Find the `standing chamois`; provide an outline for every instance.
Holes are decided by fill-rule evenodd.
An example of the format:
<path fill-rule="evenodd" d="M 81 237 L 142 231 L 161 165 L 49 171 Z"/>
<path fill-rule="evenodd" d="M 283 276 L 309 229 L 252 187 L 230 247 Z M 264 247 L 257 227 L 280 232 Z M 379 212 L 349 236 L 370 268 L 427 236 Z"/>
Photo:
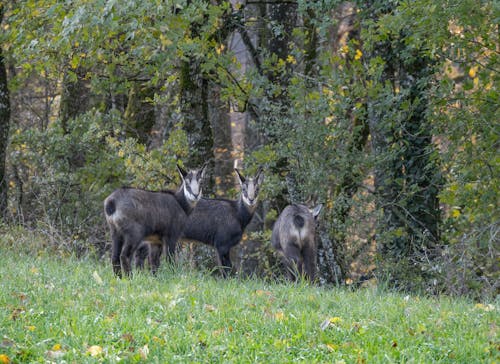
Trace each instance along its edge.
<path fill-rule="evenodd" d="M 230 258 L 230 249 L 239 243 L 246 227 L 253 217 L 257 204 L 257 199 L 260 187 L 263 181 L 264 177 L 261 167 L 254 178 L 246 178 L 235 168 L 241 190 L 239 198 L 236 200 L 201 198 L 192 214 L 188 217 L 182 238 L 182 240 L 193 240 L 214 246 L 217 252 L 218 263 L 221 268 L 223 276 L 226 277 L 233 267 Z"/>
<path fill-rule="evenodd" d="M 294 280 L 299 276 L 305 275 L 310 281 L 314 281 L 316 274 L 316 254 L 315 229 L 316 219 L 322 209 L 322 204 L 317 205 L 312 211 L 304 205 L 298 204 L 293 204 L 287 206 L 282 212 L 275 223 L 273 228 L 271 240 L 272 245 L 278 252 L 281 256 L 287 268 L 289 279 Z"/>
<path fill-rule="evenodd" d="M 200 169 L 187 172 L 177 165 L 177 169 L 182 181 L 181 187 L 176 191 L 149 191 L 132 188 L 119 188 L 109 195 L 104 202 L 104 209 L 107 222 L 109 226 L 112 240 L 112 264 L 114 272 L 118 277 L 122 277 L 122 270 L 129 276 L 131 271 L 131 258 L 138 247 L 143 240 L 151 240 L 155 243 L 149 244 L 150 252 L 150 264 L 153 274 L 157 271 L 162 250 L 165 247 L 169 254 L 173 254 L 177 242 L 183 231 L 187 218 L 201 197 L 202 190 L 201 183 L 205 174 L 206 164 Z"/>

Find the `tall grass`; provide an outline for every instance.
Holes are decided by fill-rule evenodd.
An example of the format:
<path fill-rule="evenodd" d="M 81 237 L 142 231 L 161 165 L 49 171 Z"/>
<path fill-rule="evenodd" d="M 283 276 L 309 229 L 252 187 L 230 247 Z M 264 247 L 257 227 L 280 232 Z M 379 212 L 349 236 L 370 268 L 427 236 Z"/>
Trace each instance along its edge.
<path fill-rule="evenodd" d="M 106 362 L 197 363 L 201 362 L 268 363 L 306 362 L 311 363 L 414 363 L 450 362 L 474 363 L 499 361 L 499 332 L 500 320 L 498 303 L 475 304 L 464 299 L 432 298 L 402 295 L 370 288 L 353 291 L 345 289 L 310 286 L 306 284 L 287 284 L 249 279 L 221 279 L 202 272 L 164 265 L 156 278 L 145 272 L 136 274 L 130 279 L 119 280 L 113 276 L 109 262 L 60 256 L 48 253 L 30 254 L 4 239 L 0 244 L 0 274 L 2 287 L 0 294 L 0 362 Z"/>

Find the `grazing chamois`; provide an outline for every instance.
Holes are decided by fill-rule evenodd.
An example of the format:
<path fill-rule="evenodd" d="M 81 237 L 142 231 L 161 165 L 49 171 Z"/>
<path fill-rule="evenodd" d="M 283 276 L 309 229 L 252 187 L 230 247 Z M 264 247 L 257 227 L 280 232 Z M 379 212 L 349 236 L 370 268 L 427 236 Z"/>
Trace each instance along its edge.
<path fill-rule="evenodd" d="M 236 200 L 201 198 L 192 213 L 188 218 L 181 240 L 185 240 L 189 241 L 193 240 L 214 246 L 217 252 L 218 263 L 221 268 L 223 276 L 226 277 L 233 267 L 230 258 L 230 249 L 239 243 L 246 227 L 250 222 L 256 209 L 259 190 L 264 178 L 263 170 L 260 167 L 254 178 L 246 178 L 236 169 L 235 169 L 241 189 L 239 198 Z"/>
<path fill-rule="evenodd" d="M 288 275 L 291 280 L 297 279 L 297 273 L 301 276 L 304 274 L 310 281 L 314 281 L 316 274 L 316 264 L 315 221 L 322 208 L 322 204 L 317 205 L 312 211 L 304 205 L 298 204 L 293 204 L 287 206 L 282 212 L 275 223 L 273 229 L 271 239 L 272 246 L 277 250 L 286 266 L 288 271 Z"/>
<path fill-rule="evenodd" d="M 112 241 L 112 264 L 114 272 L 118 277 L 122 277 L 122 269 L 126 275 L 130 275 L 131 269 L 131 258 L 143 240 L 152 240 L 157 243 L 150 244 L 150 264 L 152 272 L 155 273 L 159 265 L 159 260 L 163 247 L 172 255 L 177 242 L 183 231 L 187 218 L 201 197 L 202 192 L 201 183 L 205 175 L 206 163 L 201 169 L 187 172 L 177 164 L 177 169 L 182 181 L 181 187 L 176 191 L 150 191 L 132 188 L 120 188 L 111 193 L 104 201 L 104 211 L 111 235 Z"/>

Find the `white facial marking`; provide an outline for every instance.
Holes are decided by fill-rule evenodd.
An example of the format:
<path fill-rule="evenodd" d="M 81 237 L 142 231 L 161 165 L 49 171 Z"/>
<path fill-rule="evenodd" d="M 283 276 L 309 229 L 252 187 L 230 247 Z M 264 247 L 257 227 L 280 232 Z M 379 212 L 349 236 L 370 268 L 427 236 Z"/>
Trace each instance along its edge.
<path fill-rule="evenodd" d="M 194 202 L 198 200 L 198 197 L 192 194 L 187 187 L 185 183 L 183 188 L 185 196 L 188 201 Z"/>
<path fill-rule="evenodd" d="M 190 182 L 190 186 L 192 193 L 196 196 L 200 195 L 199 194 L 199 184 L 197 180 L 196 179 L 192 179 Z"/>
<path fill-rule="evenodd" d="M 253 206 L 256 205 L 257 201 L 255 191 L 255 185 L 253 179 L 249 179 L 246 185 L 247 186 L 246 193 L 242 193 L 242 197 L 245 204 L 249 206 Z"/>

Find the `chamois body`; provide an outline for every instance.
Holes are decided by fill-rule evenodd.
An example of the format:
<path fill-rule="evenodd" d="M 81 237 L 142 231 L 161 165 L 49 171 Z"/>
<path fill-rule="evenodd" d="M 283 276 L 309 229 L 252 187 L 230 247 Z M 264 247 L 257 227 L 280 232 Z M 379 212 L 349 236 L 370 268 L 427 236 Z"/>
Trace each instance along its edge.
<path fill-rule="evenodd" d="M 301 204 L 293 204 L 287 206 L 282 212 L 273 226 L 271 241 L 272 245 L 278 252 L 281 256 L 288 271 L 289 278 L 293 280 L 297 278 L 297 274 L 306 276 L 309 280 L 313 281 L 316 276 L 316 254 L 315 231 L 316 219 L 323 205 L 318 205 L 312 210 Z"/>
<path fill-rule="evenodd" d="M 130 259 L 143 240 L 152 240 L 147 237 L 155 236 L 156 244 L 150 244 L 150 263 L 152 272 L 156 272 L 159 264 L 159 258 L 164 246 L 168 249 L 169 253 L 173 253 L 176 244 L 183 231 L 188 215 L 192 212 L 194 207 L 201 196 L 201 190 L 200 183 L 203 177 L 205 166 L 199 171 L 185 172 L 182 168 L 178 167 L 183 182 L 178 191 L 150 191 L 132 188 L 119 188 L 109 195 L 104 202 L 105 215 L 110 230 L 112 241 L 112 263 L 115 274 L 121 277 L 122 269 L 128 276 L 131 271 Z"/>
<path fill-rule="evenodd" d="M 241 189 L 240 197 L 236 200 L 201 198 L 190 216 L 188 217 L 182 238 L 182 240 L 192 240 L 207 244 L 216 247 L 218 262 L 221 267 L 223 276 L 226 276 L 232 268 L 232 263 L 230 257 L 230 249 L 241 241 L 245 228 L 250 222 L 256 209 L 258 192 L 263 179 L 263 175 L 260 169 L 255 177 L 246 179 L 235 168 Z"/>

